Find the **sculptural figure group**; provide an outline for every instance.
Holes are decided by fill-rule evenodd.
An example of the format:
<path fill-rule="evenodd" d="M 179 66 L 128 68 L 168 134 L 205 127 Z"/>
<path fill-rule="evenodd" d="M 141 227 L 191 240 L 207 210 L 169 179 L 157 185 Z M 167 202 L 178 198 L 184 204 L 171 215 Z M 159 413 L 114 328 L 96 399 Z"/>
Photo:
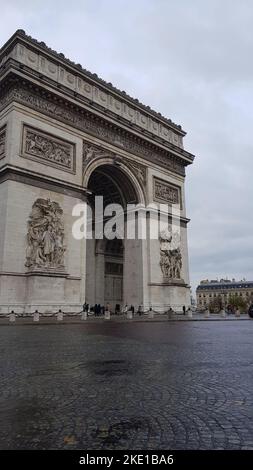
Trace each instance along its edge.
<path fill-rule="evenodd" d="M 160 265 L 163 275 L 165 279 L 181 279 L 182 257 L 180 247 L 180 238 L 177 233 L 173 234 L 172 231 L 165 230 L 160 233 Z"/>
<path fill-rule="evenodd" d="M 37 199 L 33 205 L 31 214 L 28 223 L 27 243 L 26 262 L 26 266 L 30 268 L 64 268 L 64 254 L 65 250 L 64 243 L 64 228 L 62 220 L 62 210 L 57 202 L 53 202 L 48 199 Z"/>

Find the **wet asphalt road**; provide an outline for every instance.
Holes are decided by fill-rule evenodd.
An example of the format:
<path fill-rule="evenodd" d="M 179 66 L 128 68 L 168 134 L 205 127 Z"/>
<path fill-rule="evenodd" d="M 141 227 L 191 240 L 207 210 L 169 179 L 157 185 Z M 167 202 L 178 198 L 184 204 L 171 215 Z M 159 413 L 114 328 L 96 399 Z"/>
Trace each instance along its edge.
<path fill-rule="evenodd" d="M 1 389 L 0 394 L 0 449 L 253 449 L 253 321 L 240 321 L 233 322 L 216 322 L 118 323 L 109 322 L 96 324 L 0 326 L 0 338 Z"/>

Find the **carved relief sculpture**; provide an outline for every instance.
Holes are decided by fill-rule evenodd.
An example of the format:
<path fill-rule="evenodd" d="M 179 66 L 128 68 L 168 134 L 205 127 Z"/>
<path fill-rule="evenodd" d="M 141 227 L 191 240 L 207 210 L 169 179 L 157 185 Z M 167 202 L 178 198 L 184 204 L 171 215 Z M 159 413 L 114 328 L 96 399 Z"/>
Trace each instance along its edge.
<path fill-rule="evenodd" d="M 144 185 L 145 187 L 146 181 L 146 169 L 143 165 L 137 164 L 139 163 L 126 162 L 129 167 L 133 172 L 136 176 L 140 183 Z"/>
<path fill-rule="evenodd" d="M 75 152 L 74 145 L 66 141 L 53 137 L 49 134 L 24 126 L 23 145 L 23 156 L 30 158 L 45 164 L 53 166 L 66 171 L 75 172 Z"/>
<path fill-rule="evenodd" d="M 98 146 L 94 145 L 89 142 L 83 141 L 83 172 L 89 163 L 89 162 L 96 158 L 100 157 L 105 158 L 109 156 L 115 156 L 113 153 L 105 149 L 103 149 Z"/>
<path fill-rule="evenodd" d="M 174 186 L 169 183 L 160 180 L 155 178 L 154 181 L 154 199 L 161 201 L 164 201 L 171 204 L 180 204 L 180 188 Z"/>
<path fill-rule="evenodd" d="M 146 184 L 146 169 L 144 166 L 121 157 L 110 151 L 99 147 L 83 140 L 83 173 L 89 163 L 96 158 L 104 158 L 109 157 L 113 158 L 115 163 L 125 163 L 134 173 L 137 177 L 140 182 L 144 185 Z"/>
<path fill-rule="evenodd" d="M 165 230 L 161 232 L 160 237 L 160 266 L 165 280 L 181 280 L 182 258 L 180 246 L 180 237 L 177 232 L 173 233 L 170 227 L 170 230 Z"/>
<path fill-rule="evenodd" d="M 25 265 L 31 270 L 58 271 L 64 270 L 64 255 L 65 251 L 64 240 L 64 229 L 62 217 L 63 211 L 57 202 L 50 201 L 49 199 L 37 199 L 33 205 L 31 214 L 28 223 L 26 261 Z"/>
<path fill-rule="evenodd" d="M 5 145 L 6 131 L 5 127 L 1 129 L 0 130 L 0 159 L 4 157 L 5 155 Z"/>

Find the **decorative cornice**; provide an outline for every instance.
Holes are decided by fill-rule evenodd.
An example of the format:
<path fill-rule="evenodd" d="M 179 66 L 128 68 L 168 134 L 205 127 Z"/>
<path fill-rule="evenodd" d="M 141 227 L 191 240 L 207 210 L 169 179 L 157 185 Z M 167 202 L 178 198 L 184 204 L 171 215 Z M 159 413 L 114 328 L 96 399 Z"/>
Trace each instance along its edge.
<path fill-rule="evenodd" d="M 87 133 L 107 142 L 126 151 L 139 156 L 144 159 L 152 162 L 166 169 L 183 176 L 185 175 L 185 166 L 191 163 L 179 155 L 177 155 L 132 133 L 125 130 L 121 127 L 114 124 L 80 107 L 72 105 L 67 101 L 51 93 L 45 91 L 37 87 L 36 88 L 29 84 L 23 81 L 22 84 L 15 82 L 8 88 L 4 91 L 1 97 L 1 109 L 14 101 L 29 107 L 37 111 L 45 114 L 51 118 L 56 119 Z"/>
<path fill-rule="evenodd" d="M 152 286 L 159 286 L 163 287 L 175 286 L 187 288 L 190 288 L 190 286 L 183 281 L 182 282 L 178 281 L 167 281 L 169 282 L 164 281 L 166 282 L 154 283 L 150 283 L 147 285 Z"/>
<path fill-rule="evenodd" d="M 67 196 L 79 199 L 86 201 L 87 192 L 85 188 L 74 184 L 64 183 L 60 180 L 51 177 L 49 178 L 44 176 L 40 174 L 26 169 L 25 171 L 20 168 L 16 167 L 12 165 L 6 165 L 0 169 L 0 184 L 6 181 L 13 181 L 51 191 L 63 194 Z"/>
<path fill-rule="evenodd" d="M 97 89 L 98 94 L 97 99 L 101 98 L 102 105 L 109 104 L 111 97 L 115 99 L 115 112 L 117 113 L 117 105 L 122 109 L 118 109 L 121 112 L 128 111 L 130 121 L 137 117 L 140 121 L 140 126 L 145 127 L 149 118 L 149 125 L 154 126 L 153 132 L 156 133 L 156 128 L 158 123 L 164 126 L 164 129 L 170 129 L 178 136 L 183 136 L 187 133 L 183 131 L 181 126 L 174 123 L 149 107 L 139 102 L 139 100 L 131 97 L 124 91 L 119 90 L 111 84 L 100 78 L 94 73 L 89 72 L 80 65 L 73 62 L 66 58 L 63 53 L 58 53 L 49 47 L 43 42 L 38 41 L 27 35 L 22 29 L 16 31 L 12 37 L 6 42 L 0 50 L 0 65 L 4 64 L 8 56 L 13 50 L 18 43 L 22 50 L 15 50 L 15 54 L 18 59 L 33 68 L 41 68 L 42 73 L 51 75 L 51 78 L 67 82 L 66 83 L 70 88 L 74 87 L 76 91 L 80 91 L 87 95 L 90 91 L 91 87 L 95 86 L 92 91 L 91 99 L 96 100 L 95 94 Z M 136 110 L 140 115 L 133 116 Z M 180 145 L 180 139 L 177 139 L 177 145 Z M 166 133 L 169 141 L 169 132 Z M 124 109 L 127 105 L 128 109 Z"/>

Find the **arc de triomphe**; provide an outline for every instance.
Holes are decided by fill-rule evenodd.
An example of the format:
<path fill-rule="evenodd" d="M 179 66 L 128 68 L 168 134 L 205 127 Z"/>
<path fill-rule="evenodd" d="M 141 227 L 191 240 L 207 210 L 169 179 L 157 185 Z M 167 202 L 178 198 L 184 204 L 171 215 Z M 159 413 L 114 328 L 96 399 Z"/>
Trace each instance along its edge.
<path fill-rule="evenodd" d="M 132 304 L 162 310 L 170 306 L 179 308 L 190 305 L 187 242 L 187 224 L 184 187 L 185 167 L 193 162 L 194 156 L 182 148 L 184 133 L 182 128 L 101 79 L 47 47 L 44 42 L 39 42 L 26 35 L 24 31 L 18 30 L 0 50 L 0 222 L 0 307 L 4 312 L 7 307 L 20 311 L 52 312 L 60 306 L 66 312 L 80 311 L 83 302 L 116 305 Z M 171 246 L 171 232 L 167 230 L 155 240 L 150 237 L 109 240 L 105 238 L 76 239 L 73 235 L 73 208 L 86 202 L 95 207 L 96 196 L 103 196 L 104 206 L 114 203 L 119 204 L 125 209 L 129 203 L 144 207 L 161 204 L 169 208 L 168 222 L 170 227 L 173 206 L 178 208 L 175 218 L 180 229 L 180 246 Z M 151 231 L 152 211 L 147 211 L 147 232 Z"/>

